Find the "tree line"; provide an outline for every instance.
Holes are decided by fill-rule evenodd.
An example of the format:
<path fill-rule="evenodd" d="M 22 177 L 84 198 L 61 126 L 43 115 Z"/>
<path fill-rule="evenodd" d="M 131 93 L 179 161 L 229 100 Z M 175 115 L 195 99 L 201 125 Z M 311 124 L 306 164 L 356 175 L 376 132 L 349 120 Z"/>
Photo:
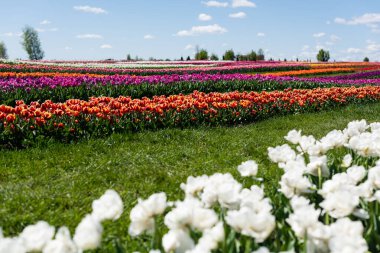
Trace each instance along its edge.
<path fill-rule="evenodd" d="M 21 43 L 28 56 L 30 60 L 39 60 L 43 59 L 44 55 L 44 50 L 43 52 L 42 47 L 39 39 L 38 32 L 30 26 L 27 26 L 23 29 L 22 34 L 22 39 Z M 5 42 L 0 42 L 0 59 L 8 59 L 8 55 L 6 47 L 4 43 Z"/>
<path fill-rule="evenodd" d="M 222 60 L 235 61 L 233 60 L 240 61 L 260 61 L 265 60 L 264 50 L 260 49 L 256 52 L 253 49 L 250 53 L 246 54 L 237 54 L 236 55 L 232 48 L 223 53 Z M 218 61 L 219 57 L 215 54 L 214 53 L 209 56 L 209 52 L 205 49 L 200 49 L 196 46 L 195 59 L 196 60 L 207 60 Z"/>
<path fill-rule="evenodd" d="M 38 34 L 38 33 L 33 27 L 27 26 L 23 29 L 22 36 L 22 41 L 21 43 L 28 56 L 30 60 L 39 60 L 43 59 L 44 55 Z M 246 54 L 235 54 L 234 49 L 229 49 L 222 55 L 222 60 L 235 61 L 261 61 L 265 60 L 264 50 L 260 49 L 256 52 L 253 50 Z M 216 61 L 220 60 L 218 56 L 212 52 L 211 56 L 206 49 L 200 49 L 197 45 L 195 55 L 195 60 L 207 60 Z M 330 58 L 330 54 L 328 50 L 320 49 L 316 57 L 318 61 L 323 62 L 328 62 Z M 5 43 L 0 41 L 0 59 L 8 59 L 8 55 L 7 50 Z M 369 58 L 367 56 L 362 60 L 365 62 L 369 62 Z M 130 54 L 127 55 L 127 60 L 132 60 Z M 135 60 L 144 60 L 136 56 Z M 186 60 L 191 60 L 189 55 Z M 181 62 L 185 58 L 181 57 Z M 155 58 L 149 58 L 153 60 Z"/>

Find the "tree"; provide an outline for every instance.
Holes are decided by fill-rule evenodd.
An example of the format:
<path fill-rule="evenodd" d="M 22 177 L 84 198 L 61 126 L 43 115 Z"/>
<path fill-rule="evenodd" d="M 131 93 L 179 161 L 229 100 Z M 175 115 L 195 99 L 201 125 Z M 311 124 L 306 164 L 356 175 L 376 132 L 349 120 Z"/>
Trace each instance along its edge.
<path fill-rule="evenodd" d="M 186 60 L 186 61 L 190 61 L 191 59 L 189 55 Z"/>
<path fill-rule="evenodd" d="M 369 58 L 367 57 L 366 57 L 362 60 L 365 62 L 369 62 Z M 1 52 L 0 54 L 0 59 L 1 57 Z"/>
<path fill-rule="evenodd" d="M 210 60 L 214 61 L 218 61 L 219 59 L 219 58 L 216 54 L 212 54 L 210 57 Z"/>
<path fill-rule="evenodd" d="M 131 61 L 132 59 L 131 55 L 129 54 L 127 54 L 127 61 Z"/>
<path fill-rule="evenodd" d="M 0 42 L 0 59 L 8 59 L 7 50 L 5 44 L 2 42 Z"/>
<path fill-rule="evenodd" d="M 180 61 L 184 61 L 183 57 L 181 55 Z"/>
<path fill-rule="evenodd" d="M 203 49 L 199 50 L 197 53 L 196 51 L 195 58 L 197 60 L 207 60 L 208 58 L 208 54 L 207 50 Z"/>
<path fill-rule="evenodd" d="M 231 49 L 229 50 L 227 50 L 224 55 L 224 60 L 228 60 L 231 61 L 235 60 L 235 54 L 233 50 Z"/>
<path fill-rule="evenodd" d="M 247 56 L 247 60 L 250 61 L 256 61 L 257 60 L 257 56 L 256 52 L 252 50 Z"/>
<path fill-rule="evenodd" d="M 38 32 L 34 29 L 31 27 L 27 26 L 23 29 L 23 33 L 22 35 L 23 39 L 22 44 L 29 57 L 30 60 L 39 60 L 43 59 L 44 55 L 44 51 L 42 50 L 40 41 L 38 36 Z"/>
<path fill-rule="evenodd" d="M 264 50 L 263 49 L 259 49 L 257 53 L 257 60 L 261 61 L 259 60 L 265 60 Z"/>
<path fill-rule="evenodd" d="M 322 49 L 320 49 L 317 55 L 317 60 L 321 62 L 328 62 L 330 58 L 330 56 L 329 51 L 326 51 Z"/>

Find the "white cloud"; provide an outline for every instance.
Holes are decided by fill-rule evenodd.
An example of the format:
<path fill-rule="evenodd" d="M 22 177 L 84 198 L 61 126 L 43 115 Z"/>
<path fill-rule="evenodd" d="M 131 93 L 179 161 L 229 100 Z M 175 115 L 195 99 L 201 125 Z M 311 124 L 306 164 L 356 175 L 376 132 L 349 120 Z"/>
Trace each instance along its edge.
<path fill-rule="evenodd" d="M 242 7 L 256 7 L 256 4 L 248 0 L 232 0 L 232 6 L 233 8 Z"/>
<path fill-rule="evenodd" d="M 228 3 L 226 2 L 212 1 L 208 1 L 206 2 L 201 2 L 205 5 L 209 7 L 227 7 L 228 5 Z"/>
<path fill-rule="evenodd" d="M 47 20 L 44 20 L 39 23 L 42 25 L 46 25 L 51 24 L 51 21 Z"/>
<path fill-rule="evenodd" d="M 144 39 L 149 40 L 151 40 L 155 38 L 156 37 L 150 34 L 148 34 L 144 36 Z"/>
<path fill-rule="evenodd" d="M 267 35 L 264 33 L 260 32 L 256 34 L 258 35 L 256 36 L 260 37 L 264 37 Z"/>
<path fill-rule="evenodd" d="M 42 29 L 44 28 L 36 28 L 35 30 L 38 32 L 42 32 L 40 33 L 45 32 L 57 32 L 58 30 L 58 28 Z"/>
<path fill-rule="evenodd" d="M 231 18 L 245 18 L 246 17 L 246 13 L 244 12 L 236 12 L 238 13 L 233 13 L 228 16 Z"/>
<path fill-rule="evenodd" d="M 330 36 L 330 41 L 332 42 L 336 42 L 342 39 L 338 36 L 333 34 L 333 35 Z"/>
<path fill-rule="evenodd" d="M 107 11 L 103 9 L 98 7 L 84 6 L 74 6 L 73 9 L 77 11 L 80 11 L 88 13 L 99 14 L 105 14 L 109 13 Z"/>
<path fill-rule="evenodd" d="M 365 41 L 367 42 L 365 43 L 370 44 L 375 44 L 376 42 L 372 40 L 369 39 Z"/>
<path fill-rule="evenodd" d="M 100 39 L 104 38 L 100 35 L 96 34 L 83 34 L 75 36 L 79 39 Z"/>
<path fill-rule="evenodd" d="M 112 46 L 108 44 L 104 44 L 99 47 L 102 49 L 112 49 Z"/>
<path fill-rule="evenodd" d="M 194 46 L 190 44 L 188 44 L 187 46 L 186 44 L 185 50 L 189 50 L 194 49 Z"/>
<path fill-rule="evenodd" d="M 321 32 L 319 33 L 313 34 L 313 37 L 317 38 L 321 38 L 321 37 L 325 36 L 325 33 Z"/>
<path fill-rule="evenodd" d="M 380 51 L 380 44 L 376 44 L 372 43 L 374 44 L 370 44 L 367 46 L 367 50 L 372 51 Z"/>
<path fill-rule="evenodd" d="M 215 24 L 214 25 L 200 26 L 194 26 L 189 30 L 182 30 L 178 32 L 177 33 L 176 35 L 181 37 L 186 36 L 195 36 L 205 34 L 222 34 L 228 31 L 227 30 L 227 29 L 220 26 L 221 25 Z"/>
<path fill-rule="evenodd" d="M 376 24 L 376 23 L 380 23 L 380 13 L 366 13 L 361 16 L 352 18 L 353 19 L 348 20 L 339 17 L 335 18 L 334 22 L 338 24 L 351 25 L 367 25 L 372 26 Z"/>
<path fill-rule="evenodd" d="M 2 35 L 2 36 L 11 37 L 15 36 L 16 35 L 12 32 L 8 32 L 3 34 Z"/>
<path fill-rule="evenodd" d="M 201 21 L 208 21 L 212 20 L 212 16 L 209 15 L 204 13 L 200 13 L 202 14 L 199 14 L 198 19 Z"/>
<path fill-rule="evenodd" d="M 67 52 L 68 51 L 72 50 L 72 47 L 67 46 L 64 48 Z"/>
<path fill-rule="evenodd" d="M 347 53 L 353 53 L 354 54 L 362 52 L 362 50 L 358 48 L 348 48 L 347 51 Z"/>
<path fill-rule="evenodd" d="M 305 51 L 309 49 L 311 47 L 309 45 L 305 45 L 302 47 L 302 51 Z"/>
<path fill-rule="evenodd" d="M 331 24 L 331 21 L 326 21 L 326 24 L 329 25 Z"/>

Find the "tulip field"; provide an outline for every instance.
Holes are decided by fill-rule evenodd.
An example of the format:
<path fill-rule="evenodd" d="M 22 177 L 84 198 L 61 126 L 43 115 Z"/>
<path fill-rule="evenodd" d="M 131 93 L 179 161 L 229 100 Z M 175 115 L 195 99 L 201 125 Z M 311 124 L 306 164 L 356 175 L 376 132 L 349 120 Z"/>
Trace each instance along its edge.
<path fill-rule="evenodd" d="M 199 125 L 205 126 L 234 125 L 249 123 L 272 116 L 330 109 L 347 104 L 377 102 L 380 98 L 380 63 L 351 63 L 319 64 L 264 62 L 260 63 L 238 62 L 213 63 L 193 62 L 187 65 L 182 63 L 156 63 L 134 64 L 119 62 L 98 63 L 72 62 L 8 62 L 0 64 L 0 121 L 0 146 L 23 147 L 33 144 L 36 139 L 57 139 L 64 142 L 69 142 L 84 138 L 99 137 L 117 132 L 131 132 L 164 128 L 181 128 Z"/>
<path fill-rule="evenodd" d="M 208 252 L 228 253 L 309 252 L 380 252 L 380 122 L 380 99 L 380 62 L 345 62 L 323 63 L 263 61 L 253 62 L 231 61 L 1 61 L 0 66 L 0 149 L 0 252 L 78 253 L 83 252 L 199 253 Z"/>

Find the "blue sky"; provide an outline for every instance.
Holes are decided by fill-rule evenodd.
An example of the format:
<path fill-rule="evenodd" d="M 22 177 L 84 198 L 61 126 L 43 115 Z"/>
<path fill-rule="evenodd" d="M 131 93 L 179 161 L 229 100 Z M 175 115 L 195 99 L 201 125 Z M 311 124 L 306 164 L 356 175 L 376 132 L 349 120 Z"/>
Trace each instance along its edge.
<path fill-rule="evenodd" d="M 362 60 L 366 55 L 372 60 L 380 61 L 380 0 L 220 0 L 216 1 L 200 0 L 66 0 L 62 1 L 44 0 L 8 0 L 2 2 L 0 13 L 0 40 L 6 44 L 10 58 L 26 58 L 26 53 L 22 50 L 20 34 L 24 25 L 30 25 L 39 31 L 41 41 L 45 54 L 45 59 L 56 59 L 77 60 L 86 59 L 93 60 L 109 58 L 122 59 L 129 53 L 133 56 L 177 59 L 175 58 L 192 56 L 196 45 L 218 55 L 231 48 L 238 53 L 244 53 L 261 48 L 265 50 L 267 58 L 308 59 L 314 60 L 316 52 L 319 48 L 329 49 L 333 60 Z"/>

